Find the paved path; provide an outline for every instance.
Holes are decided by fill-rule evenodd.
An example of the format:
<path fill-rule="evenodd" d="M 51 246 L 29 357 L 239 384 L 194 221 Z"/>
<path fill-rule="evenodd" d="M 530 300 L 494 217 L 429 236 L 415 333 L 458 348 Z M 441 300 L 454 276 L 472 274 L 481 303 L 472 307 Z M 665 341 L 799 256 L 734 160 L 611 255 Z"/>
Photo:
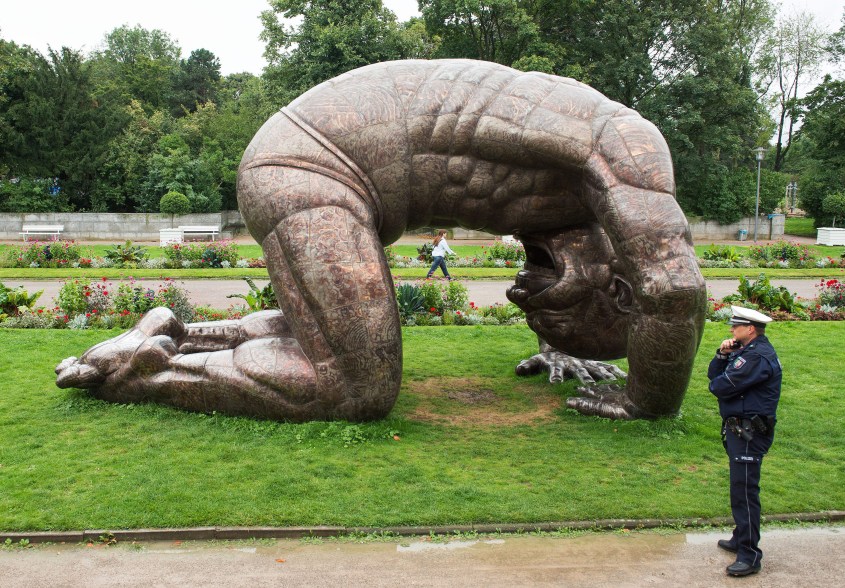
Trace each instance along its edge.
<path fill-rule="evenodd" d="M 233 304 L 241 304 L 243 300 L 226 298 L 231 294 L 245 294 L 249 292 L 249 287 L 244 280 L 176 280 L 188 290 L 191 301 L 197 305 L 206 305 L 222 309 L 227 308 Z M 468 287 L 470 300 L 478 306 L 487 306 L 496 303 L 507 303 L 505 292 L 513 281 L 475 281 L 467 280 L 462 282 Z M 10 287 L 22 285 L 31 293 L 40 290 L 45 291 L 38 303 L 48 307 L 59 292 L 62 282 L 55 280 L 51 281 L 5 280 L 5 286 Z M 816 285 L 819 279 L 786 279 L 771 281 L 775 285 L 783 285 L 791 292 L 803 298 L 815 298 L 817 294 Z M 706 283 L 713 298 L 720 299 L 736 291 L 738 282 L 735 278 L 723 280 L 710 280 Z M 161 280 L 137 280 L 144 285 L 153 288 L 160 284 Z M 267 280 L 255 280 L 256 285 L 261 289 L 267 284 Z"/>
<path fill-rule="evenodd" d="M 339 586 L 512 587 L 562 586 L 595 587 L 738 587 L 840 587 L 845 577 L 845 527 L 831 526 L 792 530 L 764 529 L 761 546 L 765 553 L 761 573 L 742 579 L 727 577 L 723 569 L 733 561 L 733 555 L 716 548 L 716 541 L 727 534 L 707 533 L 594 533 L 573 537 L 502 536 L 439 543 L 412 538 L 380 543 L 326 542 L 319 544 L 291 541 L 223 543 L 177 542 L 108 547 L 51 545 L 22 550 L 0 549 L 0 576 L 4 588 L 59 587 L 201 587 L 282 586 L 335 587 Z"/>

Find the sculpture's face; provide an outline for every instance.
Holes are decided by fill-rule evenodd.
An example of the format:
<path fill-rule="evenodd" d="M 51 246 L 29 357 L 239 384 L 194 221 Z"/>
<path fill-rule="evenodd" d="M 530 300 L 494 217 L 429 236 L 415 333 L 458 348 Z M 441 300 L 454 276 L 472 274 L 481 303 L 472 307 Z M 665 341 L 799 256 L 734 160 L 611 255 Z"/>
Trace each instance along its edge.
<path fill-rule="evenodd" d="M 550 345 L 561 351 L 583 359 L 611 359 L 627 356 L 627 333 L 634 302 L 631 286 L 621 275 L 614 273 L 615 257 L 611 246 L 603 232 L 594 226 L 569 229 L 564 232 L 519 236 L 526 249 L 527 259 L 523 270 L 517 275 L 516 282 L 507 292 L 508 298 L 526 312 L 527 325 Z"/>

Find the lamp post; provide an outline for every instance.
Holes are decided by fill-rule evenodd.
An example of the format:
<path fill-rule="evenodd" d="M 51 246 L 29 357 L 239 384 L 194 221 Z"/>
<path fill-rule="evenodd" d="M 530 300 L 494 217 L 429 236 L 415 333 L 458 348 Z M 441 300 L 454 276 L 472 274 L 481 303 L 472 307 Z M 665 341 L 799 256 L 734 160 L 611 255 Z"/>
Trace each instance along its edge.
<path fill-rule="evenodd" d="M 760 184 L 761 164 L 765 156 L 766 148 L 764 147 L 759 147 L 754 150 L 757 162 L 757 187 L 755 207 L 754 234 L 753 240 L 756 244 L 758 233 L 759 211 L 760 189 Z"/>

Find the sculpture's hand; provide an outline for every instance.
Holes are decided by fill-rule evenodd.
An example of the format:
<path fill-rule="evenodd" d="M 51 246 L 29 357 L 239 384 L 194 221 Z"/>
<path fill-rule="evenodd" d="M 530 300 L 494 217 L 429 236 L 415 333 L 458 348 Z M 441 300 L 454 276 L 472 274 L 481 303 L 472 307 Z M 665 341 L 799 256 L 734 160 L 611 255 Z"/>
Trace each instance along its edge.
<path fill-rule="evenodd" d="M 625 387 L 617 384 L 599 384 L 580 387 L 576 390 L 584 396 L 578 397 L 571 397 L 567 399 L 567 406 L 583 414 L 621 420 L 627 420 L 641 418 L 642 416 L 628 396 Z"/>
<path fill-rule="evenodd" d="M 598 361 L 579 359 L 558 351 L 546 351 L 533 356 L 519 363 L 516 367 L 516 375 L 532 375 L 545 371 L 549 371 L 549 382 L 558 384 L 568 378 L 575 377 L 583 384 L 592 384 L 599 380 L 612 380 L 626 378 L 626 373 L 614 365 Z"/>
<path fill-rule="evenodd" d="M 136 375 L 153 373 L 164 368 L 170 358 L 178 352 L 175 341 L 184 331 L 184 326 L 169 309 L 157 308 L 148 312 L 134 328 L 119 336 L 103 342 L 91 348 L 80 358 L 70 357 L 62 361 L 55 369 L 57 376 L 57 386 L 61 388 L 89 388 L 107 385 L 111 386 L 123 383 L 132 374 Z"/>

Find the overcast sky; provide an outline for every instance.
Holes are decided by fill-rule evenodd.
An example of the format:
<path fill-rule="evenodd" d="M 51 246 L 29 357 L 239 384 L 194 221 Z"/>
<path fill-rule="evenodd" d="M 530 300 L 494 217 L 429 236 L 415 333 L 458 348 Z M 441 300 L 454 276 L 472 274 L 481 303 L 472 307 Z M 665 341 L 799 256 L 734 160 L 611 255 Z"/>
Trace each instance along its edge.
<path fill-rule="evenodd" d="M 217 3 L 206 0 L 147 0 L 128 2 L 117 0 L 0 0 L 0 37 L 31 46 L 45 54 L 48 45 L 56 49 L 65 46 L 89 52 L 99 47 L 105 34 L 124 24 L 162 30 L 170 35 L 182 49 L 182 56 L 187 58 L 194 49 L 206 48 L 220 58 L 223 75 L 244 71 L 260 74 L 266 63 L 262 56 L 264 45 L 258 38 L 261 31 L 259 13 L 268 8 L 267 0 L 232 0 Z M 814 13 L 819 21 L 833 31 L 839 28 L 845 0 L 783 0 L 782 4 L 789 10 L 804 10 Z M 385 5 L 396 13 L 399 20 L 403 21 L 418 13 L 416 0 L 383 0 Z"/>

